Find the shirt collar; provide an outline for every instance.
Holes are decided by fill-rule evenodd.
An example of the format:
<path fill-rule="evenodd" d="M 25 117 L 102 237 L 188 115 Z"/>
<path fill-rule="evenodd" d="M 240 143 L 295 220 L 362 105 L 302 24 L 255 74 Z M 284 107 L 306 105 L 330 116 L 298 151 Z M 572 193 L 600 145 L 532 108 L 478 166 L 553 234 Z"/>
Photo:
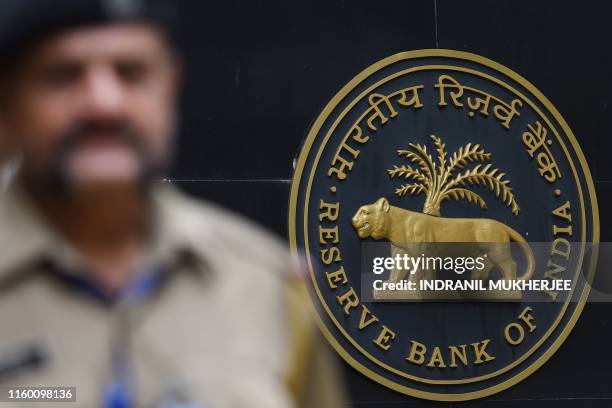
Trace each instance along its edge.
<path fill-rule="evenodd" d="M 23 191 L 16 185 L 12 185 L 0 198 L 0 246 L 2 254 L 0 258 L 0 277 L 5 277 L 13 271 L 29 264 L 35 263 L 55 250 L 60 241 L 54 232 L 48 228 Z"/>
<path fill-rule="evenodd" d="M 17 185 L 12 185 L 0 198 L 0 245 L 2 256 L 0 256 L 0 280 L 44 260 L 50 260 L 66 270 L 76 273 L 83 270 L 79 266 L 79 256 L 57 233 L 53 231 L 37 210 L 26 193 Z M 189 199 L 172 187 L 162 185 L 154 187 L 152 195 L 153 205 L 153 233 L 150 254 L 151 261 L 173 268 L 186 262 L 192 264 L 196 270 L 207 270 L 207 240 L 212 241 L 214 237 L 204 232 L 208 229 L 194 226 L 194 212 L 188 204 Z M 200 213 L 198 217 L 199 224 L 206 219 Z"/>
<path fill-rule="evenodd" d="M 214 256 L 213 249 L 216 240 L 212 225 L 211 219 L 215 215 L 206 211 L 206 206 L 194 205 L 192 200 L 176 189 L 167 185 L 159 185 L 154 190 L 153 198 L 154 218 L 154 225 L 152 253 L 155 258 L 164 262 L 177 263 L 188 263 L 196 266 L 198 270 L 206 271 L 210 269 L 210 259 Z"/>

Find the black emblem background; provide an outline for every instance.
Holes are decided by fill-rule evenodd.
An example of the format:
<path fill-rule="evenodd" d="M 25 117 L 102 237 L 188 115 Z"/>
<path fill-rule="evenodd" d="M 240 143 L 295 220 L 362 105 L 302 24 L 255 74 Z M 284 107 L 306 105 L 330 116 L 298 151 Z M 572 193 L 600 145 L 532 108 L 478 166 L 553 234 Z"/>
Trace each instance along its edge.
<path fill-rule="evenodd" d="M 549 358 L 570 331 L 582 307 L 578 300 L 583 293 L 583 287 L 576 288 L 569 303 L 530 303 L 539 328 L 517 347 L 510 347 L 503 338 L 503 326 L 514 320 L 526 303 L 367 303 L 368 308 L 398 334 L 387 353 L 373 344 L 374 331 L 357 330 L 359 314 L 356 310 L 347 318 L 335 298 L 343 289 L 330 290 L 323 274 L 338 265 L 325 266 L 320 262 L 318 236 L 318 204 L 320 199 L 329 202 L 340 201 L 339 246 L 349 282 L 360 294 L 360 257 L 361 241 L 351 225 L 351 218 L 359 207 L 384 196 L 395 206 L 422 212 L 424 196 L 396 197 L 393 192 L 398 183 L 390 180 L 385 170 L 403 161 L 396 154 L 396 149 L 407 148 L 409 142 L 424 144 L 433 149 L 429 134 L 437 134 L 446 144 L 450 153 L 469 142 L 479 144 L 492 154 L 492 164 L 507 173 L 522 212 L 517 217 L 500 201 L 484 189 L 477 191 L 487 201 L 488 209 L 484 210 L 464 201 L 445 201 L 442 206 L 442 217 L 493 218 L 509 225 L 531 242 L 549 242 L 553 241 L 551 212 L 568 198 L 572 203 L 573 242 L 592 242 L 598 240 L 598 222 L 592 182 L 581 153 L 572 142 L 573 137 L 552 106 L 537 94 L 534 88 L 514 73 L 483 58 L 453 51 L 432 50 L 400 54 L 389 58 L 367 69 L 344 88 L 328 106 L 313 125 L 300 156 L 292 187 L 290 229 L 292 245 L 309 253 L 309 274 L 314 278 L 312 295 L 327 336 L 338 351 L 350 364 L 378 382 L 404 393 L 431 399 L 451 400 L 476 398 L 502 390 L 528 375 Z M 559 133 L 559 140 L 549 128 L 553 143 L 550 147 L 563 177 L 551 185 L 539 175 L 535 161 L 527 155 L 520 137 L 528 125 L 543 119 L 524 99 L 520 115 L 511 122 L 510 129 L 503 128 L 493 115 L 468 117 L 468 108 L 458 109 L 450 103 L 445 107 L 438 106 L 439 92 L 434 86 L 441 74 L 448 74 L 464 85 L 480 89 L 506 101 L 518 98 L 516 94 L 482 75 L 496 79 L 518 91 L 533 102 Z M 420 94 L 422 109 L 396 107 L 398 115 L 372 133 L 368 143 L 358 146 L 360 154 L 346 180 L 339 181 L 327 173 L 339 143 L 359 116 L 369 107 L 367 96 L 374 92 L 386 95 L 414 85 L 425 85 Z M 412 338 L 431 347 L 473 343 L 484 338 L 491 339 L 490 350 L 496 358 L 493 362 L 475 366 L 440 369 L 410 364 L 405 361 Z M 571 254 L 567 275 L 573 277 L 579 265 L 584 272 L 591 266 L 588 252 L 582 263 L 578 254 Z M 425 66 L 435 67 L 402 75 L 364 93 L 372 85 L 403 70 Z M 364 96 L 343 116 L 343 111 L 363 92 Z M 542 278 L 544 266 L 537 264 L 535 278 Z M 543 336 L 558 317 L 559 322 L 545 340 Z M 326 140 L 326 136 L 338 118 L 342 118 Z M 563 191 L 559 198 L 552 193 L 555 187 Z M 511 369 L 507 368 L 521 357 L 522 361 Z M 477 381 L 472 379 L 482 376 L 492 377 Z M 473 70 L 476 74 L 462 71 Z"/>

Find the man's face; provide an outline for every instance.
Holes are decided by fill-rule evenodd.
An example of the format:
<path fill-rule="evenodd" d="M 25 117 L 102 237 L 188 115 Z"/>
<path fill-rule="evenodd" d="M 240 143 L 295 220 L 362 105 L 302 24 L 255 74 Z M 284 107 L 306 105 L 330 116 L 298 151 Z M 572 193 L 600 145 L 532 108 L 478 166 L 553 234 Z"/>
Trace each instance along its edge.
<path fill-rule="evenodd" d="M 164 167 L 169 156 L 171 137 L 174 131 L 178 65 L 163 37 L 154 27 L 143 24 L 117 24 L 79 28 L 62 33 L 47 40 L 31 51 L 19 65 L 5 108 L 0 115 L 1 136 L 6 138 L 10 146 L 21 152 L 23 175 L 31 181 L 41 183 L 59 181 L 63 187 L 73 189 L 112 185 L 135 185 L 154 170 Z"/>

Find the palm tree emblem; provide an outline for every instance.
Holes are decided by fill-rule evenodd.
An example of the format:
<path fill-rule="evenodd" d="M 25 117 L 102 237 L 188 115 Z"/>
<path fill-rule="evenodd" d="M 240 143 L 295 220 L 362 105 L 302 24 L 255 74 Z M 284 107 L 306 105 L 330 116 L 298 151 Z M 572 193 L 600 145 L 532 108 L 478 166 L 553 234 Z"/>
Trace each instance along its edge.
<path fill-rule="evenodd" d="M 425 145 L 410 143 L 408 149 L 397 151 L 398 156 L 403 157 L 413 165 L 395 165 L 387 171 L 391 179 L 411 180 L 414 182 L 402 184 L 395 189 L 395 195 L 402 197 L 408 194 L 417 195 L 424 192 L 426 197 L 424 205 L 423 213 L 439 217 L 441 204 L 449 198 L 458 201 L 462 199 L 477 205 L 482 209 L 487 209 L 485 201 L 480 195 L 469 189 L 469 187 L 484 187 L 494 193 L 496 198 L 500 199 L 510 209 L 514 215 L 518 215 L 520 210 L 509 181 L 503 177 L 507 175 L 489 163 L 492 155 L 481 148 L 479 144 L 468 144 L 459 148 L 447 159 L 446 146 L 438 136 L 431 135 L 438 158 L 437 164 L 433 159 Z M 468 168 L 475 163 L 474 167 Z"/>

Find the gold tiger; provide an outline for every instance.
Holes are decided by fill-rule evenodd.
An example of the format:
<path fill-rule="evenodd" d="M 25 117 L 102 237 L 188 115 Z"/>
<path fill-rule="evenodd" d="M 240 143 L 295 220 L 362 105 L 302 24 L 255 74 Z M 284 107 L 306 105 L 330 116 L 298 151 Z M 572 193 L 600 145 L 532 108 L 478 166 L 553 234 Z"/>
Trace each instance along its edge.
<path fill-rule="evenodd" d="M 524 253 L 527 263 L 526 271 L 518 280 L 529 280 L 533 274 L 535 265 L 533 253 L 526 240 L 517 232 L 503 223 L 490 219 L 450 218 L 438 217 L 391 206 L 386 198 L 380 198 L 375 203 L 361 206 L 352 218 L 352 224 L 361 239 L 371 237 L 376 240 L 385 239 L 392 243 L 392 254 L 412 252 L 411 256 L 419 256 L 423 253 L 429 256 L 434 256 L 431 252 L 431 243 L 449 242 L 454 243 L 475 243 L 479 245 L 469 245 L 470 250 L 480 255 L 487 254 L 484 268 L 478 272 L 475 268 L 472 272 L 472 279 L 485 279 L 494 265 L 499 268 L 504 279 L 516 279 L 516 264 L 512 258 L 509 241 L 517 242 Z M 392 270 L 389 281 L 396 282 L 404 278 L 407 272 L 403 270 Z M 420 271 L 419 277 L 430 279 L 434 278 L 435 271 Z M 411 279 L 417 279 L 417 275 L 411 274 Z"/>

